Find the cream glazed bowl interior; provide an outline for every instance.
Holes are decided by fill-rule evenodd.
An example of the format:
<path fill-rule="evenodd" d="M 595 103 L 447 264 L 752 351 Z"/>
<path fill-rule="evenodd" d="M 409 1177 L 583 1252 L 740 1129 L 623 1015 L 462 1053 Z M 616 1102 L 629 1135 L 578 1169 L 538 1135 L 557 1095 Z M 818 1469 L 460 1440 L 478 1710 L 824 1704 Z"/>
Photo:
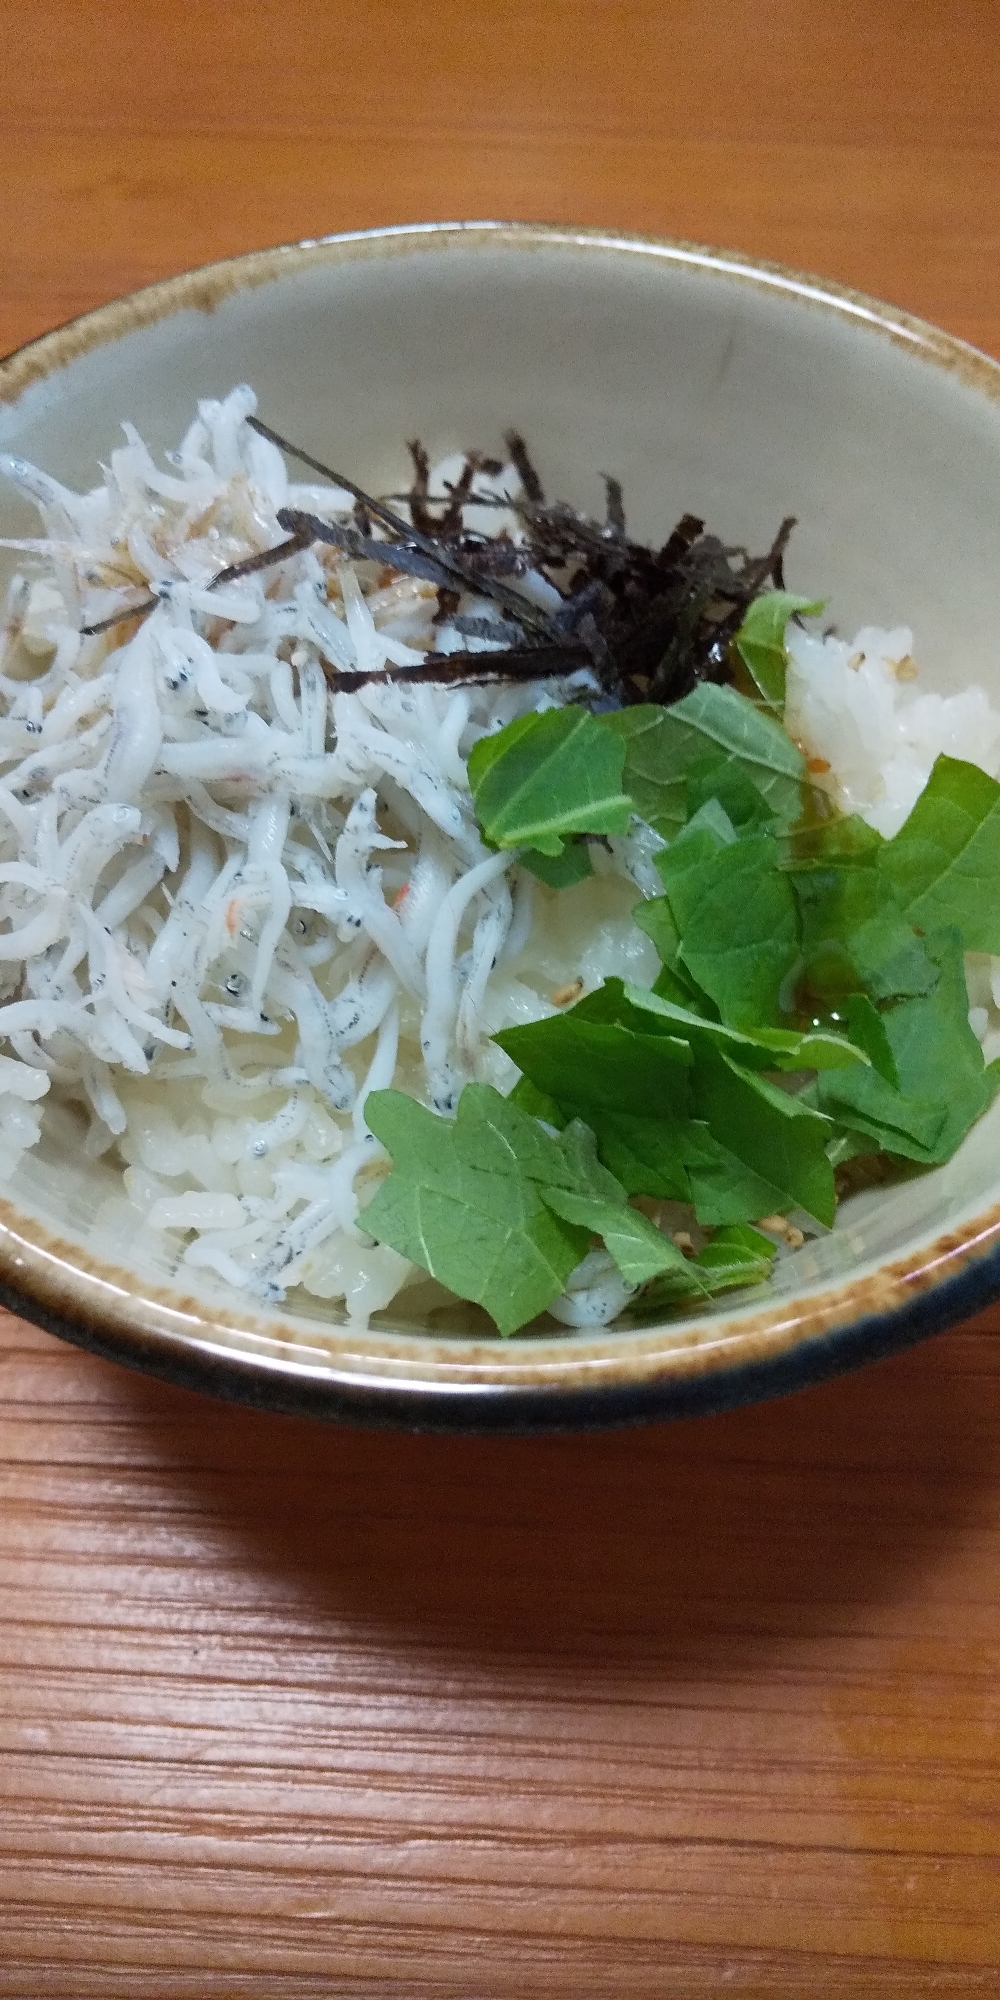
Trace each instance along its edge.
<path fill-rule="evenodd" d="M 177 441 L 198 398 L 249 380 L 271 425 L 377 490 L 393 490 L 405 476 L 404 439 L 419 434 L 435 456 L 469 444 L 496 445 L 511 424 L 526 434 L 551 494 L 597 510 L 605 469 L 623 480 L 631 532 L 653 540 L 687 509 L 729 540 L 764 547 L 784 514 L 799 517 L 787 568 L 789 588 L 822 594 L 843 632 L 865 623 L 912 625 L 924 684 L 944 690 L 980 680 L 1000 705 L 997 532 L 1000 515 L 1000 367 L 948 336 L 860 295 L 733 255 L 593 231 L 486 223 L 412 226 L 278 248 L 184 275 L 101 309 L 29 346 L 0 367 L 0 449 L 22 453 L 70 484 L 89 486 L 129 417 L 155 451 Z M 183 1287 L 147 1246 L 151 1231 L 110 1236 L 93 1221 L 115 1177 L 61 1139 L 26 1154 L 0 1201 L 0 1298 L 65 1338 L 176 1381 L 274 1409 L 425 1428 L 557 1429 L 704 1411 L 786 1390 L 893 1349 L 968 1314 L 1000 1292 L 1000 1104 L 942 1170 L 845 1202 L 833 1232 L 781 1262 L 771 1287 L 667 1323 L 642 1324 L 641 1310 L 609 1329 L 568 1332 L 551 1321 L 503 1342 L 477 1308 L 429 1304 L 415 1287 L 361 1332 L 332 1307 L 299 1292 L 281 1309 L 258 1308 L 185 1270 Z M 30 509 L 0 496 L 0 534 L 36 532 Z"/>

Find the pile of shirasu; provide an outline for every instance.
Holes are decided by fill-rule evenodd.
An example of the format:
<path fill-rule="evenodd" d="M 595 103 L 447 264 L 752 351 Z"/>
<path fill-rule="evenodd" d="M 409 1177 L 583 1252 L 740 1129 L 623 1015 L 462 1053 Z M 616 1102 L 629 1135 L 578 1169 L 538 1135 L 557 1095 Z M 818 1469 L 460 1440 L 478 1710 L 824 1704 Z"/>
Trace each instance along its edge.
<path fill-rule="evenodd" d="M 39 507 L 45 537 L 9 542 L 29 560 L 9 588 L 0 662 L 0 1118 L 4 1175 L 39 1138 L 44 1099 L 81 1108 L 91 1158 L 118 1149 L 128 1199 L 150 1229 L 173 1232 L 173 1261 L 202 1267 L 270 1302 L 299 1284 L 365 1318 L 421 1273 L 357 1226 L 365 1196 L 389 1164 L 364 1123 L 366 1093 L 393 1083 L 447 1113 L 470 1076 L 507 1086 L 515 1070 L 487 1037 L 499 1027 L 547 1015 L 565 982 L 655 976 L 653 948 L 628 919 L 637 888 L 656 892 L 648 828 L 595 850 L 597 877 L 557 896 L 540 888 L 512 854 L 486 850 L 471 806 L 465 761 L 476 739 L 520 713 L 565 697 L 565 684 L 462 689 L 388 682 L 332 692 L 322 663 L 368 674 L 421 661 L 426 653 L 503 647 L 439 622 L 435 586 L 322 546 L 210 592 L 219 571 L 286 539 L 276 513 L 293 506 L 334 521 L 349 518 L 352 496 L 332 486 L 290 484 L 282 455 L 245 423 L 256 398 L 241 386 L 221 402 L 205 401 L 164 472 L 130 423 L 97 488 L 80 496 L 17 457 L 0 458 L 0 470 Z M 571 1325 L 611 1319 L 627 1293 L 603 1252 L 587 1258 L 554 1310 Z M 154 594 L 159 604 L 143 618 L 87 638 L 80 630 Z M 519 536 L 513 513 L 469 505 L 466 524 Z M 476 476 L 472 492 L 504 499 L 519 490 L 516 470 Z M 538 604 L 559 601 L 551 583 L 530 573 L 517 586 Z M 491 601 L 466 594 L 453 617 L 500 618 Z M 438 466 L 431 490 L 443 494 L 462 463 Z"/>

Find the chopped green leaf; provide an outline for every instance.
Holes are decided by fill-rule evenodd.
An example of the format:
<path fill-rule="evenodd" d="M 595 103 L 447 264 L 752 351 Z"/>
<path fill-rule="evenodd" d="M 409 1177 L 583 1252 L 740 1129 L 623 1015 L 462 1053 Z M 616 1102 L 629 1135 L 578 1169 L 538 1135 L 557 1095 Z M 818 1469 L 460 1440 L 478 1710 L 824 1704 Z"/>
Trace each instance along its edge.
<path fill-rule="evenodd" d="M 562 1017 L 568 1020 L 584 1006 L 595 1011 L 599 1005 L 603 1018 L 623 1021 L 639 1031 L 651 1032 L 658 1026 L 673 1036 L 686 1037 L 694 1047 L 709 1045 L 729 1053 L 745 1066 L 790 1071 L 853 1066 L 866 1061 L 866 1056 L 845 1037 L 828 1030 L 737 1029 L 705 1018 L 655 993 L 609 977 L 598 991 Z"/>
<path fill-rule="evenodd" d="M 994 1099 L 998 1082 L 987 1071 L 980 1045 L 969 1023 L 962 936 L 951 926 L 928 934 L 925 943 L 929 955 L 940 971 L 938 982 L 930 994 L 901 1002 L 885 1011 L 882 1017 L 904 1094 L 935 1096 L 946 1108 L 945 1122 L 935 1148 L 935 1164 L 949 1159 L 971 1126 Z"/>
<path fill-rule="evenodd" d="M 698 993 L 684 975 L 684 969 L 677 960 L 674 967 L 664 961 L 652 990 L 661 997 L 696 1010 L 702 1008 L 708 1018 L 714 1018 L 715 1011 L 707 997 Z M 662 943 L 654 937 L 658 950 L 662 950 Z"/>
<path fill-rule="evenodd" d="M 827 1154 L 832 1167 L 836 1170 L 856 1158 L 868 1155 L 879 1150 L 868 1135 L 853 1131 L 848 1127 L 834 1128 L 835 1135 L 827 1145 Z"/>
<path fill-rule="evenodd" d="M 817 1027 L 802 1031 L 755 1029 L 752 1037 L 754 1046 L 764 1053 L 771 1052 L 772 1059 L 768 1066 L 783 1072 L 852 1068 L 871 1059 L 859 1038 L 850 1038 L 834 1028 Z"/>
<path fill-rule="evenodd" d="M 561 1131 L 569 1121 L 568 1116 L 553 1098 L 538 1090 L 527 1075 L 521 1075 L 506 1101 L 529 1116 L 542 1121 Z"/>
<path fill-rule="evenodd" d="M 739 1028 L 778 1024 L 780 994 L 788 971 L 798 954 L 798 915 L 792 883 L 780 868 L 778 844 L 766 834 L 752 835 L 719 848 L 695 867 L 685 863 L 684 850 L 692 844 L 688 833 L 656 859 L 679 934 L 677 958 L 700 989 L 711 997 L 724 1021 Z"/>
<path fill-rule="evenodd" d="M 580 1196 L 621 1207 L 626 1204 L 627 1195 L 616 1178 L 599 1159 L 594 1132 L 583 1121 L 573 1120 L 566 1127 L 560 1141 L 561 1154 L 566 1171 L 565 1184 Z"/>
<path fill-rule="evenodd" d="M 878 861 L 878 848 L 866 858 L 841 866 L 815 866 L 791 874 L 802 925 L 803 984 L 816 999 L 836 1002 L 850 993 L 865 989 L 874 1000 L 929 993 L 937 981 L 938 971 L 899 905 L 895 892 Z"/>
<path fill-rule="evenodd" d="M 500 848 L 524 846 L 556 858 L 562 854 L 564 837 L 578 833 L 622 834 L 627 831 L 633 807 L 621 784 L 625 753 L 621 740 L 583 709 L 571 706 L 523 716 L 475 744 L 467 764 L 477 814 L 489 843 Z"/>
<path fill-rule="evenodd" d="M 460 1296 L 484 1304 L 503 1333 L 511 1333 L 552 1303 L 595 1235 L 602 1239 L 628 1284 L 638 1287 L 665 1273 L 682 1280 L 688 1293 L 707 1293 L 713 1286 L 698 1272 L 689 1273 L 679 1247 L 629 1204 L 624 1187 L 599 1159 L 593 1132 L 575 1120 L 556 1141 L 531 1117 L 486 1085 L 467 1085 L 454 1121 L 441 1119 L 395 1090 L 372 1093 L 365 1105 L 370 1127 L 393 1156 L 393 1171 L 364 1211 L 365 1230 L 423 1267 Z"/>
<path fill-rule="evenodd" d="M 814 1088 L 816 1102 L 830 1117 L 867 1136 L 876 1149 L 930 1164 L 937 1156 L 939 1138 L 946 1121 L 945 1106 L 926 1095 L 908 1096 L 893 1088 L 875 1068 L 864 1071 L 831 1074 L 820 1078 Z"/>
<path fill-rule="evenodd" d="M 643 1035 L 618 1022 L 579 1019 L 572 1008 L 547 1020 L 501 1031 L 494 1038 L 544 1095 L 553 1098 L 573 1115 L 592 1121 L 592 1114 L 599 1109 L 628 1112 L 639 1115 L 685 1116 L 688 1110 L 690 1049 L 686 1043 L 655 1032 Z"/>
<path fill-rule="evenodd" d="M 696 1136 L 693 1122 L 635 1116 L 599 1108 L 591 1113 L 602 1159 L 628 1193 L 682 1201 L 691 1201 L 691 1188 L 687 1165 Z"/>
<path fill-rule="evenodd" d="M 551 856 L 531 848 L 522 857 L 522 865 L 547 886 L 554 889 L 568 888 L 591 876 L 593 872 L 588 844 L 585 840 L 575 838 L 566 842 L 561 855 Z"/>
<path fill-rule="evenodd" d="M 763 593 L 750 604 L 735 641 L 738 650 L 762 696 L 779 713 L 784 707 L 787 660 L 785 633 L 789 618 L 795 614 L 818 615 L 824 608 L 824 600 L 811 600 L 780 590 Z"/>
<path fill-rule="evenodd" d="M 675 855 L 679 846 L 688 853 L 688 842 L 692 843 L 690 850 L 692 865 L 716 851 L 721 846 L 732 844 L 738 837 L 736 827 L 722 801 L 714 794 L 703 799 L 691 816 L 681 834 L 671 845 L 670 852 Z M 710 847 L 692 845 L 698 837 L 706 833 L 713 837 Z"/>
<path fill-rule="evenodd" d="M 633 922 L 649 936 L 662 961 L 661 972 L 656 981 L 654 989 L 660 996 L 687 1008 L 712 1014 L 717 1013 L 706 995 L 699 990 L 679 956 L 680 936 L 668 899 L 664 896 L 640 903 L 633 911 Z"/>
<path fill-rule="evenodd" d="M 966 951 L 1000 954 L 1000 784 L 973 764 L 940 755 L 925 788 L 898 834 L 881 849 L 880 866 L 909 922 L 924 931 L 953 923 L 962 931 Z"/>
<path fill-rule="evenodd" d="M 671 754 L 663 739 L 664 718 L 670 711 L 658 706 L 636 704 L 599 718 L 604 728 L 624 741 L 625 755 L 622 782 L 638 814 L 653 828 L 667 838 L 679 832 L 689 818 L 687 767 L 676 744 Z"/>
<path fill-rule="evenodd" d="M 808 814 L 782 836 L 785 865 L 792 868 L 829 867 L 874 863 L 884 844 L 884 837 L 857 815 L 843 815 L 836 812 L 826 795 L 813 792 L 810 796 Z"/>
<path fill-rule="evenodd" d="M 759 1172 L 722 1143 L 704 1120 L 669 1121 L 640 1118 L 598 1110 L 591 1114 L 602 1158 L 629 1193 L 692 1203 L 699 1222 L 707 1226 L 739 1224 L 794 1205 L 766 1171 Z"/>
<path fill-rule="evenodd" d="M 640 1212 L 626 1205 L 613 1203 L 559 1188 L 546 1188 L 542 1197 L 553 1213 L 570 1223 L 578 1225 L 601 1237 L 627 1283 L 638 1286 L 668 1270 L 678 1271 L 686 1265 L 682 1252 Z"/>
<path fill-rule="evenodd" d="M 663 972 L 656 982 L 656 990 L 664 996 L 699 1011 L 718 1012 L 680 958 L 680 931 L 668 896 L 649 900 L 636 906 L 632 914 L 636 925 L 649 935 L 662 960 Z M 655 863 L 664 881 L 681 884 L 688 871 L 695 876 L 722 848 L 735 842 L 737 837 L 727 815 L 716 800 L 706 803 L 665 851 L 658 856 Z"/>
<path fill-rule="evenodd" d="M 732 757 L 746 767 L 766 798 L 784 797 L 789 783 L 797 786 L 803 775 L 803 758 L 779 722 L 756 709 L 753 704 L 730 688 L 705 681 L 672 708 L 665 711 L 675 730 L 688 732 L 687 761 L 691 763 L 714 745 L 724 757 Z"/>
<path fill-rule="evenodd" d="M 747 1169 L 774 1189 L 774 1199 L 755 1214 L 800 1207 L 824 1225 L 832 1225 L 836 1206 L 833 1172 L 824 1149 L 831 1135 L 827 1119 L 816 1114 L 801 1100 L 714 1050 L 704 1053 L 695 1070 L 694 1090 L 696 1109 L 709 1126 L 713 1136 Z"/>
<path fill-rule="evenodd" d="M 535 1086 L 595 1129 L 602 1158 L 629 1192 L 693 1200 L 701 1222 L 735 1223 L 799 1205 L 824 1222 L 832 1220 L 833 1177 L 824 1150 L 831 1135 L 829 1123 L 803 1100 L 773 1086 L 758 1072 L 785 1065 L 792 1070 L 816 1066 L 814 1058 L 867 1066 L 864 1054 L 842 1037 L 776 1031 L 743 1034 L 654 995 L 611 978 L 577 1006 L 545 1022 L 503 1031 L 496 1038 Z"/>
<path fill-rule="evenodd" d="M 626 741 L 623 783 L 641 817 L 670 840 L 687 822 L 692 806 L 711 796 L 733 800 L 738 816 L 744 815 L 748 782 L 764 801 L 767 811 L 784 826 L 792 825 L 801 813 L 805 762 L 778 720 L 731 688 L 705 682 L 673 706 L 662 708 L 640 706 L 601 716 L 602 726 Z M 728 773 L 740 774 L 735 793 L 727 792 Z"/>
<path fill-rule="evenodd" d="M 688 1199 L 692 1202 L 698 1222 L 705 1226 L 729 1226 L 752 1222 L 766 1214 L 783 1211 L 796 1205 L 782 1185 L 771 1177 L 766 1159 L 754 1163 L 745 1155 L 755 1151 L 750 1131 L 750 1145 L 741 1144 L 739 1151 L 725 1144 L 704 1120 L 692 1120 L 685 1130 L 685 1155 L 688 1180 Z"/>
<path fill-rule="evenodd" d="M 729 1289 L 765 1282 L 772 1273 L 775 1254 L 775 1245 L 760 1232 L 745 1224 L 719 1228 L 695 1258 L 686 1260 L 685 1272 L 667 1272 L 653 1283 L 646 1296 L 648 1305 L 654 1309 L 678 1304 L 690 1297 L 696 1287 L 713 1295 Z"/>
<path fill-rule="evenodd" d="M 900 1079 L 883 1017 L 865 994 L 857 993 L 849 996 L 846 1006 L 848 1032 L 852 1041 L 866 1053 L 874 1067 L 892 1087 L 898 1088 Z"/>
<path fill-rule="evenodd" d="M 777 1249 L 770 1238 L 748 1224 L 719 1227 L 694 1260 L 698 1270 L 705 1273 L 713 1292 L 745 1284 L 762 1282 L 770 1277 Z"/>
<path fill-rule="evenodd" d="M 709 757 L 692 765 L 687 775 L 687 807 L 693 819 L 712 800 L 722 809 L 737 833 L 749 833 L 778 825 L 774 811 L 743 765 L 732 761 Z"/>
<path fill-rule="evenodd" d="M 571 1188 L 548 1186 L 542 1196 L 555 1214 L 601 1237 L 627 1282 L 638 1286 L 675 1264 L 681 1253 L 646 1217 L 629 1207 L 624 1187 L 599 1159 L 593 1130 L 579 1121 L 573 1121 L 566 1129 L 561 1142 L 564 1161 L 574 1180 Z"/>
<path fill-rule="evenodd" d="M 541 1312 L 561 1290 L 588 1248 L 588 1231 L 556 1216 L 543 1200 L 538 1187 L 548 1181 L 572 1183 L 558 1145 L 539 1126 L 487 1085 L 470 1085 L 461 1093 L 456 1121 L 441 1119 L 395 1090 L 373 1092 L 366 1101 L 365 1116 L 371 1129 L 393 1158 L 394 1169 L 363 1213 L 366 1231 L 421 1266 L 459 1296 L 483 1304 L 502 1332 L 509 1334 Z"/>
<path fill-rule="evenodd" d="M 896 1089 L 877 1070 L 821 1076 L 815 1089 L 817 1103 L 830 1115 L 873 1138 L 882 1149 L 932 1166 L 947 1160 L 996 1093 L 997 1081 L 986 1068 L 981 1049 L 969 1023 L 961 934 L 953 928 L 929 934 L 925 944 L 939 975 L 932 993 L 901 1000 L 878 1015 L 899 1082 Z"/>

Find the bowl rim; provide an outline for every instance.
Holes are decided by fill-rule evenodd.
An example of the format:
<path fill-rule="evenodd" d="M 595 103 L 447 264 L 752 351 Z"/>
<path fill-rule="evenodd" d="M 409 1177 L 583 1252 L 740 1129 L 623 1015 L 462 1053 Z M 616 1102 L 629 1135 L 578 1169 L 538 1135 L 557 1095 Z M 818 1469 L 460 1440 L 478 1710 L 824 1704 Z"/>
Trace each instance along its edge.
<path fill-rule="evenodd" d="M 300 1317 L 221 1309 L 172 1287 L 152 1285 L 60 1237 L 9 1201 L 0 1197 L 0 1303 L 67 1341 L 168 1381 L 269 1410 L 416 1429 L 518 1432 L 588 1428 L 705 1413 L 788 1392 L 904 1347 L 967 1316 L 1000 1294 L 1000 1204 L 871 1271 L 815 1293 L 696 1322 L 691 1340 L 678 1345 L 678 1325 L 489 1341 L 473 1336 L 368 1331 Z M 211 311 L 229 296 L 320 265 L 486 247 L 589 252 L 653 258 L 673 270 L 733 280 L 844 320 L 871 337 L 888 339 L 1000 404 L 1000 363 L 950 333 L 857 290 L 769 261 L 676 240 L 591 227 L 486 220 L 408 223 L 305 239 L 214 261 L 125 294 L 39 335 L 0 361 L 0 404 L 16 402 L 24 391 L 89 352 L 186 309 Z"/>

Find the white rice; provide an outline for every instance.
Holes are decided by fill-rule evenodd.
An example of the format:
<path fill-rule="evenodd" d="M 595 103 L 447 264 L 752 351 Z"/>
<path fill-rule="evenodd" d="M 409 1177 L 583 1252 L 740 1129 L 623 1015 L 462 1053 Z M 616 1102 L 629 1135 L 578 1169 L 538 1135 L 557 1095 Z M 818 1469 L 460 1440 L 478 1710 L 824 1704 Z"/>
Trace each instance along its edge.
<path fill-rule="evenodd" d="M 813 760 L 830 768 L 813 772 L 816 784 L 827 787 L 843 811 L 857 814 L 889 839 L 899 830 L 926 784 L 937 755 L 944 754 L 975 763 L 995 778 L 1000 768 L 1000 717 L 979 685 L 950 696 L 918 692 L 913 633 L 903 626 L 889 631 L 864 626 L 850 642 L 813 634 L 791 623 L 785 636 L 789 655 L 785 719 L 790 734 Z"/>
<path fill-rule="evenodd" d="M 290 483 L 281 453 L 247 426 L 254 392 L 239 386 L 222 402 L 206 401 L 163 472 L 129 424 L 99 487 L 81 496 L 20 459 L 0 458 L 0 470 L 39 506 L 44 536 L 10 544 L 29 560 L 8 589 L 0 662 L 0 1173 L 8 1178 L 49 1117 L 82 1119 L 84 1153 L 121 1162 L 123 1187 L 107 1225 L 168 1244 L 168 1266 L 198 1267 L 265 1301 L 300 1286 L 364 1321 L 424 1273 L 363 1233 L 362 1209 L 389 1164 L 364 1122 L 367 1092 L 393 1084 L 445 1112 L 471 1077 L 509 1088 L 517 1071 L 489 1037 L 501 1027 L 539 1019 L 611 974 L 651 984 L 659 959 L 629 916 L 637 894 L 657 895 L 656 836 L 637 819 L 629 836 L 593 847 L 595 877 L 566 892 L 548 892 L 509 855 L 483 848 L 471 804 L 465 762 L 476 740 L 518 714 L 564 697 L 568 683 L 487 689 L 385 684 L 331 694 L 320 659 L 370 673 L 445 652 L 504 645 L 433 624 L 435 588 L 321 547 L 211 593 L 218 570 L 285 540 L 276 513 L 287 506 L 346 521 L 352 496 L 333 487 Z M 912 634 L 864 629 L 850 645 L 789 629 L 788 724 L 839 803 L 890 835 L 904 820 L 941 749 L 997 770 L 1000 720 L 979 688 L 945 699 L 908 688 Z M 620 1312 L 628 1292 L 602 1251 L 585 1259 L 552 1310 L 571 1327 L 603 1322 Z M 970 961 L 971 1019 L 990 1053 L 1000 989 L 997 962 Z M 141 624 L 85 638 L 79 630 L 152 594 L 160 600 Z M 465 525 L 520 536 L 515 514 L 471 502 Z M 510 465 L 492 479 L 477 473 L 472 494 L 503 499 L 519 491 Z M 545 577 L 530 574 L 516 586 L 533 603 L 560 601 Z M 464 594 L 457 613 L 497 620 L 491 599 Z M 462 469 L 458 457 L 437 467 L 431 490 L 443 495 Z"/>

